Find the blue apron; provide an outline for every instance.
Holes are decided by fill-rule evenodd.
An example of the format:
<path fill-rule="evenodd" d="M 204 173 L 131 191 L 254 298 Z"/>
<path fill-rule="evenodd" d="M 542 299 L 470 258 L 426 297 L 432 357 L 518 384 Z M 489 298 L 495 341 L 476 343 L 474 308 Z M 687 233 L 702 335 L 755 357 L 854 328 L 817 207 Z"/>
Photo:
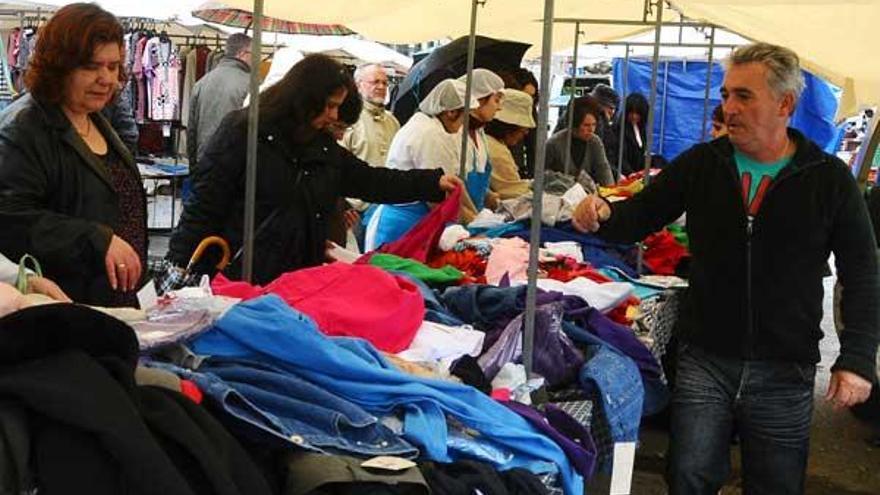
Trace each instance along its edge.
<path fill-rule="evenodd" d="M 478 172 L 476 166 L 478 159 L 476 148 L 473 151 L 473 169 L 466 175 L 465 186 L 469 196 L 474 204 L 478 214 L 482 210 L 485 204 L 485 197 L 490 185 L 492 168 L 491 163 L 488 158 L 488 146 L 484 136 L 482 136 L 482 144 L 487 152 L 487 161 L 485 169 L 482 173 Z"/>

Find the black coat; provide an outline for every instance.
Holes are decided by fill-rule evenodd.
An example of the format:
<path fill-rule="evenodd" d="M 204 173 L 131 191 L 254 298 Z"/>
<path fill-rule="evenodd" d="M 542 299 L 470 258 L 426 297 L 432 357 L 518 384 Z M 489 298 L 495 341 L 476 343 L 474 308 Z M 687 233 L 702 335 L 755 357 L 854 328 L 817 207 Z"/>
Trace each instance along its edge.
<path fill-rule="evenodd" d="M 843 287 L 841 353 L 835 366 L 852 371 L 873 380 L 880 321 L 880 290 L 875 242 L 866 205 L 848 168 L 837 158 L 827 154 L 797 131 L 789 129 L 789 135 L 798 147 L 790 163 L 782 169 L 768 190 L 753 223 L 747 217 L 732 145 L 726 137 L 695 146 L 680 155 L 642 192 L 627 201 L 613 203 L 611 219 L 603 224 L 597 235 L 615 242 L 634 242 L 672 222 L 685 211 L 692 258 L 690 269 L 690 300 L 682 315 L 687 341 L 715 354 L 750 359 L 775 360 L 806 364 L 819 362 L 824 275 L 830 252 L 834 252 L 838 275 Z"/>
<path fill-rule="evenodd" d="M 296 144 L 278 127 L 260 125 L 255 214 L 254 280 L 259 283 L 269 282 L 284 272 L 323 263 L 329 219 L 340 197 L 354 197 L 373 203 L 399 203 L 419 200 L 438 201 L 444 197 L 438 183 L 443 170 L 402 171 L 371 167 L 340 146 L 327 134 L 321 133 L 308 144 Z M 197 244 L 206 236 L 219 235 L 228 241 L 234 254 L 242 245 L 246 154 L 247 112 L 240 110 L 227 115 L 205 150 L 193 180 L 193 194 L 185 206 L 178 228 L 171 237 L 169 257 L 175 264 L 186 265 Z M 241 264 L 237 261 L 227 270 L 232 278 L 239 278 Z"/>
<path fill-rule="evenodd" d="M 134 372 L 138 357 L 138 346 L 132 329 L 117 319 L 84 307 L 70 304 L 56 304 L 25 309 L 0 319 L 0 392 L 7 404 L 18 405 L 27 411 L 32 473 L 41 494 L 51 495 L 57 493 L 198 495 L 265 495 L 272 491 L 262 474 L 234 438 L 204 409 L 179 393 L 156 387 L 135 385 Z"/>
<path fill-rule="evenodd" d="M 26 253 L 34 255 L 40 261 L 45 275 L 55 280 L 68 295 L 77 302 L 109 306 L 113 300 L 104 265 L 105 255 L 120 215 L 117 196 L 106 167 L 79 137 L 69 121 L 57 105 L 42 104 L 31 95 L 25 95 L 0 114 L 0 224 L 3 234 L 0 238 L 0 252 L 15 261 Z M 126 166 L 138 173 L 133 158 L 104 117 L 97 113 L 91 115 L 98 129 Z"/>
<path fill-rule="evenodd" d="M 639 145 L 633 127 L 628 121 L 625 125 L 624 132 L 623 160 L 621 166 L 621 175 L 626 176 L 643 170 L 645 161 L 644 151 L 644 147 Z M 620 141 L 620 121 L 616 120 L 610 127 L 606 133 L 604 143 L 606 147 L 606 153 L 611 167 L 616 175 L 618 168 L 618 157 L 620 153 L 619 145 Z M 643 141 L 646 139 L 645 129 L 642 125 L 639 130 Z"/>

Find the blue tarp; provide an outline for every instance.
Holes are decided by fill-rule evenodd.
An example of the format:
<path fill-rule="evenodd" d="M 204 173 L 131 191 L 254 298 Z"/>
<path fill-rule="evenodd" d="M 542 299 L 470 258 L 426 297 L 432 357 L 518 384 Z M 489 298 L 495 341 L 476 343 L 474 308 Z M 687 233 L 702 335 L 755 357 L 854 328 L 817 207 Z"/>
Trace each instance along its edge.
<path fill-rule="evenodd" d="M 653 152 L 662 155 L 668 160 L 675 158 L 679 153 L 700 142 L 707 68 L 708 62 L 675 60 L 661 62 L 658 68 L 657 86 L 658 90 L 655 117 Z M 808 72 L 804 72 L 806 86 L 790 125 L 798 129 L 828 151 L 833 149 L 838 132 L 834 122 L 841 90 L 835 86 Z M 628 64 L 626 95 L 638 91 L 650 99 L 651 61 L 631 59 Z M 720 89 L 723 79 L 723 66 L 715 62 L 712 69 L 709 112 L 706 134 L 708 139 L 711 122 L 711 111 L 720 101 Z M 613 86 L 622 94 L 624 60 L 618 58 L 613 60 Z M 664 101 L 666 105 L 664 133 L 662 140 L 662 150 L 660 132 Z"/>

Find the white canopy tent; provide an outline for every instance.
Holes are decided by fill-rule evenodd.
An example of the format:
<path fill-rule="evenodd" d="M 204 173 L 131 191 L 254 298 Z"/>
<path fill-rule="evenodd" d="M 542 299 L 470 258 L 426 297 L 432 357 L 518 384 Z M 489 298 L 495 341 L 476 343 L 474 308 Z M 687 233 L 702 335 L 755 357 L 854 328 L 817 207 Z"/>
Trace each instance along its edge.
<path fill-rule="evenodd" d="M 673 8 L 688 17 L 721 26 L 748 38 L 787 46 L 802 56 L 806 68 L 844 89 L 841 112 L 852 113 L 858 105 L 880 104 L 880 63 L 876 63 L 871 34 L 880 22 L 880 0 L 672 0 Z M 306 22 L 335 22 L 343 24 L 368 38 L 384 42 L 401 43 L 460 36 L 467 33 L 470 10 L 469 0 L 449 0 L 441 2 L 422 0 L 323 0 L 320 9 L 303 2 L 267 1 L 265 14 Z M 535 47 L 532 56 L 537 55 L 541 38 L 542 3 L 531 0 L 490 0 L 479 10 L 478 33 L 483 35 L 529 42 Z M 644 0 L 556 0 L 554 18 L 643 19 Z M 626 25 L 584 25 L 584 40 L 595 41 L 620 39 L 645 29 Z M 553 42 L 554 51 L 570 47 L 574 40 L 565 30 L 557 29 Z M 230 0 L 230 4 L 249 9 L 254 7 L 250 0 Z"/>

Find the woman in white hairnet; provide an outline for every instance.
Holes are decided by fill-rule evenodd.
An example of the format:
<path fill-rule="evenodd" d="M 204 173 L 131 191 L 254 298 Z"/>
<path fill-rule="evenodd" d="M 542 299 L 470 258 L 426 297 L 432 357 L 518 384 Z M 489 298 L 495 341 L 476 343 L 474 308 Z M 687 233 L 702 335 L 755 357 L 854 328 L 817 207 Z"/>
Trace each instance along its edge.
<path fill-rule="evenodd" d="M 385 167 L 402 170 L 443 168 L 446 174 L 459 175 L 461 136 L 465 107 L 465 84 L 456 80 L 446 79 L 438 84 L 419 105 L 419 109 L 396 134 L 390 145 Z M 374 250 L 383 244 L 398 239 L 420 220 L 431 208 L 423 202 L 393 205 L 374 205 L 364 214 L 365 236 L 364 251 Z M 472 97 L 469 108 L 476 109 L 480 104 Z"/>
<path fill-rule="evenodd" d="M 484 207 L 494 208 L 498 198 L 490 189 L 490 183 L 492 168 L 489 157 L 489 146 L 484 126 L 494 119 L 495 115 L 501 108 L 503 97 L 504 82 L 500 77 L 490 70 L 479 68 L 472 72 L 472 95 L 479 101 L 479 107 L 471 111 L 470 117 L 467 153 L 465 161 L 465 182 L 467 195 L 463 195 L 460 219 L 465 224 L 470 223 Z M 458 81 L 466 84 L 466 76 L 461 76 Z"/>

